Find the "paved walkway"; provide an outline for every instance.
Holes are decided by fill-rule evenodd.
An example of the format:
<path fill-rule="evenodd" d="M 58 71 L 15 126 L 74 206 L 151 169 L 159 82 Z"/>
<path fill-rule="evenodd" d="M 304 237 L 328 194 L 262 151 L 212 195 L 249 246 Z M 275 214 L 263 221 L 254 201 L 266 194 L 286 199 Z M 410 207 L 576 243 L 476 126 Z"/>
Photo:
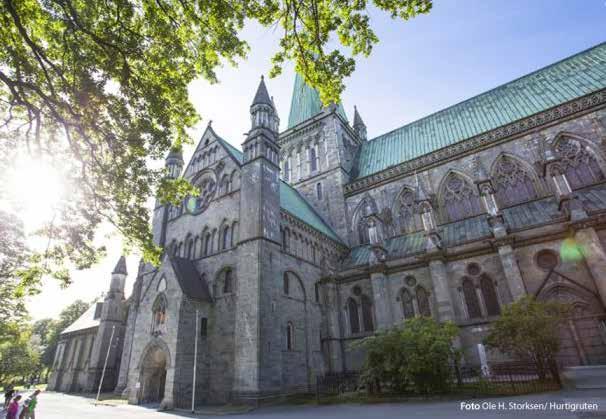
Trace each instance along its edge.
<path fill-rule="evenodd" d="M 386 404 L 358 405 L 348 404 L 316 406 L 278 406 L 262 408 L 236 416 L 240 419 L 363 419 L 369 418 L 400 419 L 409 417 L 438 418 L 531 418 L 606 418 L 606 391 L 593 391 L 559 392 L 510 398 L 476 399 L 463 402 L 458 401 L 430 402 L 415 402 Z M 36 419 L 86 419 L 93 418 L 138 419 L 158 418 L 167 419 L 193 416 L 185 412 L 159 412 L 151 408 L 129 405 L 108 406 L 92 404 L 92 399 L 79 396 L 48 392 L 44 392 L 40 395 L 36 415 Z M 566 409 L 565 403 L 587 403 L 592 412 L 588 413 L 574 412 Z M 209 418 L 223 416 L 210 414 L 202 417 Z"/>

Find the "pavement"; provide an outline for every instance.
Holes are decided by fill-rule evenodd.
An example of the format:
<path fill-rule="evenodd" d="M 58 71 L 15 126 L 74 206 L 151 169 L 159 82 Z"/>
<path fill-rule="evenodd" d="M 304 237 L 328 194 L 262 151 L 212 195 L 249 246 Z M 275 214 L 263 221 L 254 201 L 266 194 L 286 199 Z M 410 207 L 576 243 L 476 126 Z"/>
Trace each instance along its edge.
<path fill-rule="evenodd" d="M 313 405 L 297 406 L 281 405 L 261 408 L 248 412 L 236 415 L 238 419 L 364 419 L 368 418 L 399 419 L 410 417 L 437 418 L 472 418 L 476 419 L 493 418 L 597 418 L 606 419 L 606 390 L 565 391 L 504 398 L 472 399 L 461 401 L 418 401 L 401 403 Z M 164 419 L 200 417 L 207 418 L 224 418 L 227 411 L 221 411 L 211 407 L 204 409 L 203 415 L 193 415 L 184 411 L 159 412 L 155 408 L 123 404 L 115 405 L 93 405 L 94 398 L 50 392 L 43 392 L 39 397 L 36 412 L 36 419 L 65 419 L 76 418 L 80 419 L 99 418 L 126 419 Z M 0 419 L 4 419 L 4 415 L 0 412 Z M 583 406 L 586 411 L 579 411 Z"/>

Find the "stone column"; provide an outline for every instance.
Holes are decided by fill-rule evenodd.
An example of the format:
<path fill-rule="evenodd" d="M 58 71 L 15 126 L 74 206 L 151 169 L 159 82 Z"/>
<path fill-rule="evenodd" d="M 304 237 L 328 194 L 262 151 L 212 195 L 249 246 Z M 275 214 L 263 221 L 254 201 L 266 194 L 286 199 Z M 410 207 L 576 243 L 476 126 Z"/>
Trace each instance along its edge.
<path fill-rule="evenodd" d="M 175 371 L 174 366 L 171 365 L 166 372 L 166 379 L 165 383 L 164 396 L 160 406 L 161 410 L 171 410 L 174 406 L 174 387 Z"/>
<path fill-rule="evenodd" d="M 498 245 L 498 252 L 509 290 L 513 300 L 516 301 L 523 297 L 527 293 L 520 269 L 511 245 L 509 244 Z"/>
<path fill-rule="evenodd" d="M 437 304 L 438 318 L 439 321 L 455 320 L 454 308 L 448 283 L 448 279 L 446 270 L 446 266 L 443 260 L 438 258 L 439 259 L 433 259 L 429 261 L 429 268 L 434 291 Z"/>
<path fill-rule="evenodd" d="M 606 253 L 600 242 L 599 238 L 594 228 L 590 226 L 587 226 L 576 231 L 575 238 L 577 242 L 583 250 L 583 255 L 589 270 L 590 271 L 603 304 L 606 305 Z"/>
<path fill-rule="evenodd" d="M 341 302 L 338 294 L 337 285 L 332 281 L 325 284 L 326 294 L 327 295 L 326 302 L 328 318 L 328 337 L 329 365 L 330 372 L 341 372 L 343 369 L 343 355 L 341 342 L 342 336 L 342 332 L 340 315 L 341 309 Z"/>
<path fill-rule="evenodd" d="M 377 326 L 376 324 L 377 329 L 384 329 L 390 327 L 393 322 L 390 311 L 391 302 L 389 299 L 389 294 L 387 290 L 387 283 L 386 285 L 387 278 L 383 272 L 378 270 L 371 273 L 371 284 L 373 292 L 373 296 L 374 304 L 373 302 Z"/>

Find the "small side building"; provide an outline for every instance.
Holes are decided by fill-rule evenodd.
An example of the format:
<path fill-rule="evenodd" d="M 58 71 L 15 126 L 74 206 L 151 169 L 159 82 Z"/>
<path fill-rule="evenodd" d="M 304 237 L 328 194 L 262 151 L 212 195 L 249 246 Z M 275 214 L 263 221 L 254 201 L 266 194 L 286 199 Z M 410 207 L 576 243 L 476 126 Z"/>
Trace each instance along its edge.
<path fill-rule="evenodd" d="M 103 301 L 96 302 L 71 325 L 61 332 L 47 388 L 48 390 L 66 392 L 92 392 L 97 390 L 100 382 L 104 364 L 107 356 L 107 364 L 103 382 L 102 391 L 112 391 L 116 385 L 123 345 L 128 303 L 124 296 L 124 287 L 127 274 L 125 259 L 122 255 L 113 271 L 110 288 Z"/>

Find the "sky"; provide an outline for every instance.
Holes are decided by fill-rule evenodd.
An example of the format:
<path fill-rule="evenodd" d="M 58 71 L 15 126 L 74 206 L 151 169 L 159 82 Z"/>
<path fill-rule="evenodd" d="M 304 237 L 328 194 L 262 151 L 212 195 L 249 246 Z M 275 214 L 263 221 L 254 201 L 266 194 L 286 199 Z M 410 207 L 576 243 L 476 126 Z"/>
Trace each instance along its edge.
<path fill-rule="evenodd" d="M 498 86 L 600 43 L 606 41 L 606 0 L 571 1 L 567 0 L 437 0 L 430 14 L 405 22 L 393 20 L 378 10 L 370 10 L 371 22 L 380 40 L 369 58 L 359 57 L 355 73 L 347 80 L 342 102 L 349 118 L 353 119 L 353 105 L 357 106 L 372 138 Z M 209 121 L 217 133 L 239 148 L 249 127 L 249 107 L 262 74 L 267 75 L 271 67 L 270 58 L 276 50 L 280 32 L 249 24 L 241 34 L 251 46 L 249 57 L 236 68 L 226 66 L 218 70 L 219 84 L 211 85 L 203 79 L 190 84 L 190 98 L 203 119 L 191 132 L 195 144 Z M 42 293 L 28 300 L 28 308 L 33 319 L 56 317 L 62 308 L 78 298 L 90 301 L 107 290 L 112 270 L 121 253 L 121 241 L 119 236 L 107 230 L 100 239 L 108 244 L 108 256 L 102 263 L 87 271 L 73 273 L 74 283 L 66 289 L 60 289 L 54 280 L 45 281 Z M 286 128 L 294 77 L 291 65 L 278 78 L 266 80 L 269 92 L 274 97 L 281 121 L 282 129 Z M 138 260 L 135 254 L 127 258 L 129 274 L 126 287 L 128 296 L 134 282 Z M 186 160 L 194 149 L 192 145 L 184 150 Z"/>

